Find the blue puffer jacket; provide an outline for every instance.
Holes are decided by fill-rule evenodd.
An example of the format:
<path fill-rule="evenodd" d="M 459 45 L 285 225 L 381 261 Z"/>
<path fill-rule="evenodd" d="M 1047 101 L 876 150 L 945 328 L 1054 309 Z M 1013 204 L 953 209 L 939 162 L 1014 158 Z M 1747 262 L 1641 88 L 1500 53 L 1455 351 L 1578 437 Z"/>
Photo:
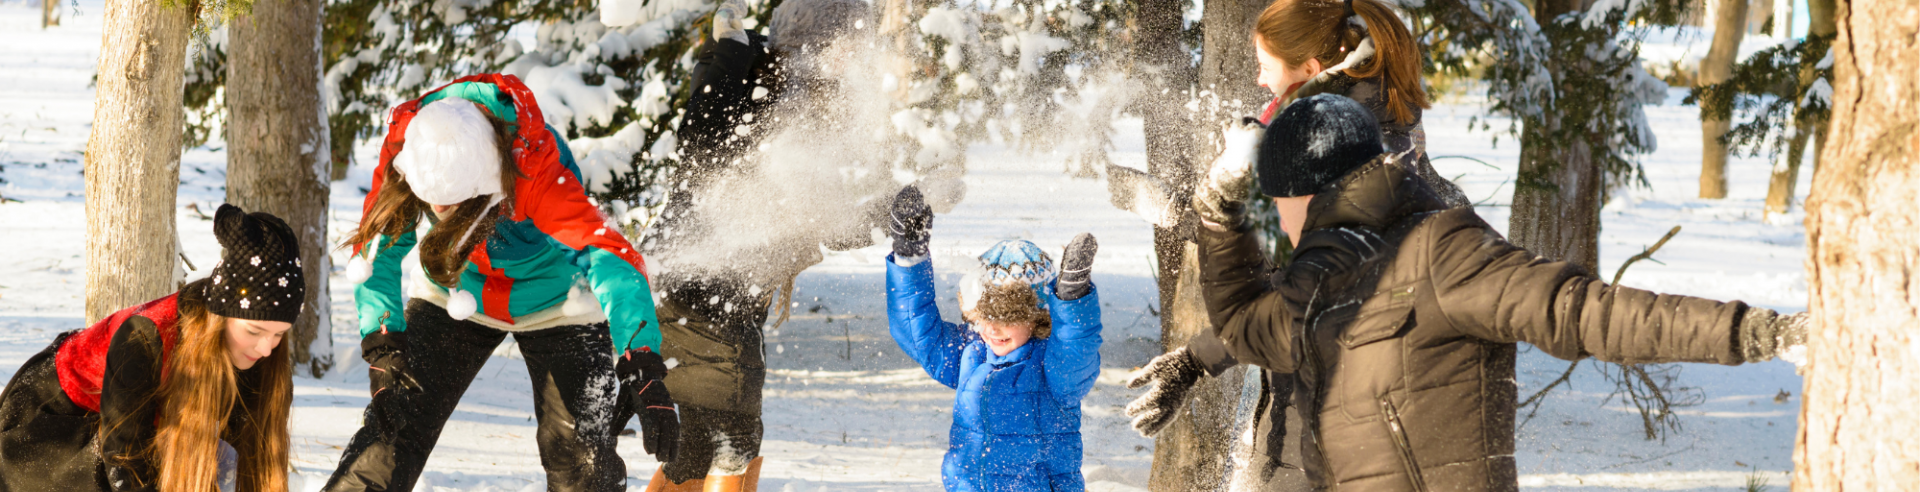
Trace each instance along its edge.
<path fill-rule="evenodd" d="M 1101 324 L 1097 291 L 1072 301 L 1061 301 L 1048 290 L 1043 296 L 1053 320 L 1050 338 L 1033 340 L 1004 356 L 995 356 L 972 329 L 942 320 L 936 306 L 931 261 L 924 261 L 912 267 L 900 267 L 888 256 L 888 310 L 891 333 L 898 344 L 937 381 L 957 390 L 949 447 L 942 466 L 943 483 L 947 491 L 1085 491 L 1085 483 L 1080 471 L 1083 455 L 1080 428 L 1080 402 L 1092 388 L 1098 374 Z"/>

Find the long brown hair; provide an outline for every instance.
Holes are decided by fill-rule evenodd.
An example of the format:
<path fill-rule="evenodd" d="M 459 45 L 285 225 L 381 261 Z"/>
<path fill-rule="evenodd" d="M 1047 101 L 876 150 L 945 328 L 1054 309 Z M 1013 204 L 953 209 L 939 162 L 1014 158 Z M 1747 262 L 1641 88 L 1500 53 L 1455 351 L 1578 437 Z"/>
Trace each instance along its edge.
<path fill-rule="evenodd" d="M 1409 123 L 1414 117 L 1413 110 L 1429 108 L 1429 102 L 1420 78 L 1421 61 L 1409 31 L 1391 8 L 1375 0 L 1351 0 L 1352 9 L 1365 23 L 1365 28 L 1348 23 L 1347 3 L 1341 0 L 1275 0 L 1259 15 L 1254 28 L 1254 37 L 1260 46 L 1289 65 L 1297 67 L 1311 59 L 1318 59 L 1324 68 L 1341 63 L 1352 50 L 1370 36 L 1373 40 L 1377 56 L 1365 64 L 1348 70 L 1346 74 L 1358 80 L 1380 76 L 1394 120 Z"/>
<path fill-rule="evenodd" d="M 473 197 L 457 205 L 445 219 L 439 221 L 419 242 L 421 264 L 430 279 L 444 287 L 455 288 L 471 252 L 493 234 L 496 221 L 512 215 L 516 181 L 522 176 L 513 158 L 512 145 L 516 138 L 509 124 L 484 109 L 495 131 L 495 141 L 501 155 L 501 199 L 496 213 L 489 196 Z M 430 205 L 413 194 L 407 178 L 389 165 L 385 170 L 378 195 L 363 217 L 360 227 L 352 233 L 342 246 L 369 244 L 381 235 L 393 238 L 415 229 L 419 220 L 431 211 Z M 463 243 L 455 244 L 470 227 L 472 231 Z M 435 179 L 431 177 L 415 177 L 412 179 Z"/>
<path fill-rule="evenodd" d="M 156 436 L 149 447 L 141 451 L 155 466 L 159 474 L 155 478 L 160 492 L 206 492 L 216 488 L 218 441 L 225 438 L 238 454 L 237 490 L 247 492 L 279 492 L 287 490 L 287 474 L 290 468 L 288 421 L 292 399 L 291 368 L 286 337 L 250 370 L 237 371 L 230 360 L 226 332 L 227 318 L 208 312 L 203 299 L 195 294 L 207 281 L 201 280 L 184 287 L 177 301 L 178 318 L 174 336 L 178 339 L 165 362 L 160 386 L 154 396 L 159 409 Z M 236 403 L 243 408 L 244 417 L 235 423 L 232 419 Z M 128 422 L 101 422 L 103 427 L 123 425 Z"/>

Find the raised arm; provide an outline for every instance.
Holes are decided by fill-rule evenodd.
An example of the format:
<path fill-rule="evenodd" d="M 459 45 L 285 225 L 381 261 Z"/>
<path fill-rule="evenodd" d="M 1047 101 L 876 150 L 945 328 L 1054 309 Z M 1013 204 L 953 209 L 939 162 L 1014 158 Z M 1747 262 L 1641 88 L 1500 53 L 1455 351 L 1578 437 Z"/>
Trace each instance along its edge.
<path fill-rule="evenodd" d="M 887 307 L 890 332 L 901 349 L 922 366 L 929 376 L 947 387 L 957 387 L 962 353 L 967 344 L 978 337 L 970 331 L 941 319 L 935 300 L 931 261 L 921 261 L 911 266 L 901 266 L 895 262 L 895 256 L 887 256 Z"/>

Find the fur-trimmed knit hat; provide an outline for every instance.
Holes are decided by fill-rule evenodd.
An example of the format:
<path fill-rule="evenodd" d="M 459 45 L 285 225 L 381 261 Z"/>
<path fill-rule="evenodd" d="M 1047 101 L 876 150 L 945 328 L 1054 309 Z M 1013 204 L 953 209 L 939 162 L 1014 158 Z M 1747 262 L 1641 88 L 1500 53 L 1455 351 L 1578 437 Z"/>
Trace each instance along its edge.
<path fill-rule="evenodd" d="M 1256 161 L 1257 179 L 1262 193 L 1270 197 L 1293 197 L 1316 194 L 1348 173 L 1383 153 L 1379 124 L 1369 110 L 1354 100 L 1340 95 L 1321 94 L 1300 99 L 1286 106 L 1267 128 Z"/>
<path fill-rule="evenodd" d="M 1038 292 L 1052 281 L 1055 275 L 1053 263 L 1048 255 L 1034 243 L 1024 240 L 1011 239 L 998 242 L 979 257 L 982 271 L 969 275 L 960 282 L 960 299 L 963 318 L 970 321 L 985 320 L 1034 323 L 1036 337 L 1045 338 L 1050 324 L 1050 314 L 1042 306 Z"/>
<path fill-rule="evenodd" d="M 225 317 L 264 321 L 295 322 L 302 311 L 305 299 L 305 285 L 298 238 L 287 224 L 275 215 L 259 212 L 248 214 L 237 206 L 222 204 L 215 215 L 215 235 L 224 251 L 208 282 L 204 283 L 203 295 L 209 312 Z"/>

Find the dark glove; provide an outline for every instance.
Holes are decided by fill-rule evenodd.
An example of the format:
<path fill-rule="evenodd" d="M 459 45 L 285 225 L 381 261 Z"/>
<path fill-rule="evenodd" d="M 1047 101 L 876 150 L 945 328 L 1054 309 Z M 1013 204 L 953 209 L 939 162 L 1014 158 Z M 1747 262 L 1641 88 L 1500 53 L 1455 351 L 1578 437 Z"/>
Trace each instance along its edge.
<path fill-rule="evenodd" d="M 660 355 L 644 347 L 629 350 L 617 360 L 616 372 L 624 389 L 631 396 L 629 403 L 632 411 L 641 421 L 644 450 L 662 463 L 672 462 L 677 455 L 677 449 L 680 433 L 680 424 L 675 405 L 664 382 L 668 369 Z"/>
<path fill-rule="evenodd" d="M 1090 276 L 1091 266 L 1098 248 L 1097 241 L 1090 233 L 1080 233 L 1064 249 L 1055 286 L 1055 293 L 1059 299 L 1069 301 L 1080 298 L 1091 291 Z"/>
<path fill-rule="evenodd" d="M 1130 389 L 1136 389 L 1152 382 L 1156 386 L 1125 407 L 1124 413 L 1133 418 L 1132 427 L 1144 437 L 1152 437 L 1166 427 L 1179 412 L 1190 391 L 1204 373 L 1204 369 L 1193 357 L 1185 346 L 1156 357 L 1129 379 L 1125 385 Z"/>
<path fill-rule="evenodd" d="M 369 365 L 370 394 L 376 396 L 385 390 L 394 390 L 399 393 L 414 394 L 422 391 L 421 387 L 408 370 L 407 359 L 408 342 L 404 332 L 387 331 L 384 329 L 367 335 L 362 340 L 362 357 Z"/>
<path fill-rule="evenodd" d="M 1806 366 L 1805 348 L 1810 320 L 1805 312 L 1782 316 L 1771 310 L 1748 306 L 1737 328 L 1741 354 L 1746 363 L 1766 361 L 1777 357 L 1794 363 L 1797 369 Z"/>
<path fill-rule="evenodd" d="M 894 253 L 896 258 L 926 257 L 929 253 L 930 231 L 933 211 L 925 202 L 921 193 L 916 186 L 906 186 L 895 196 L 890 212 L 890 219 L 888 225 Z"/>

